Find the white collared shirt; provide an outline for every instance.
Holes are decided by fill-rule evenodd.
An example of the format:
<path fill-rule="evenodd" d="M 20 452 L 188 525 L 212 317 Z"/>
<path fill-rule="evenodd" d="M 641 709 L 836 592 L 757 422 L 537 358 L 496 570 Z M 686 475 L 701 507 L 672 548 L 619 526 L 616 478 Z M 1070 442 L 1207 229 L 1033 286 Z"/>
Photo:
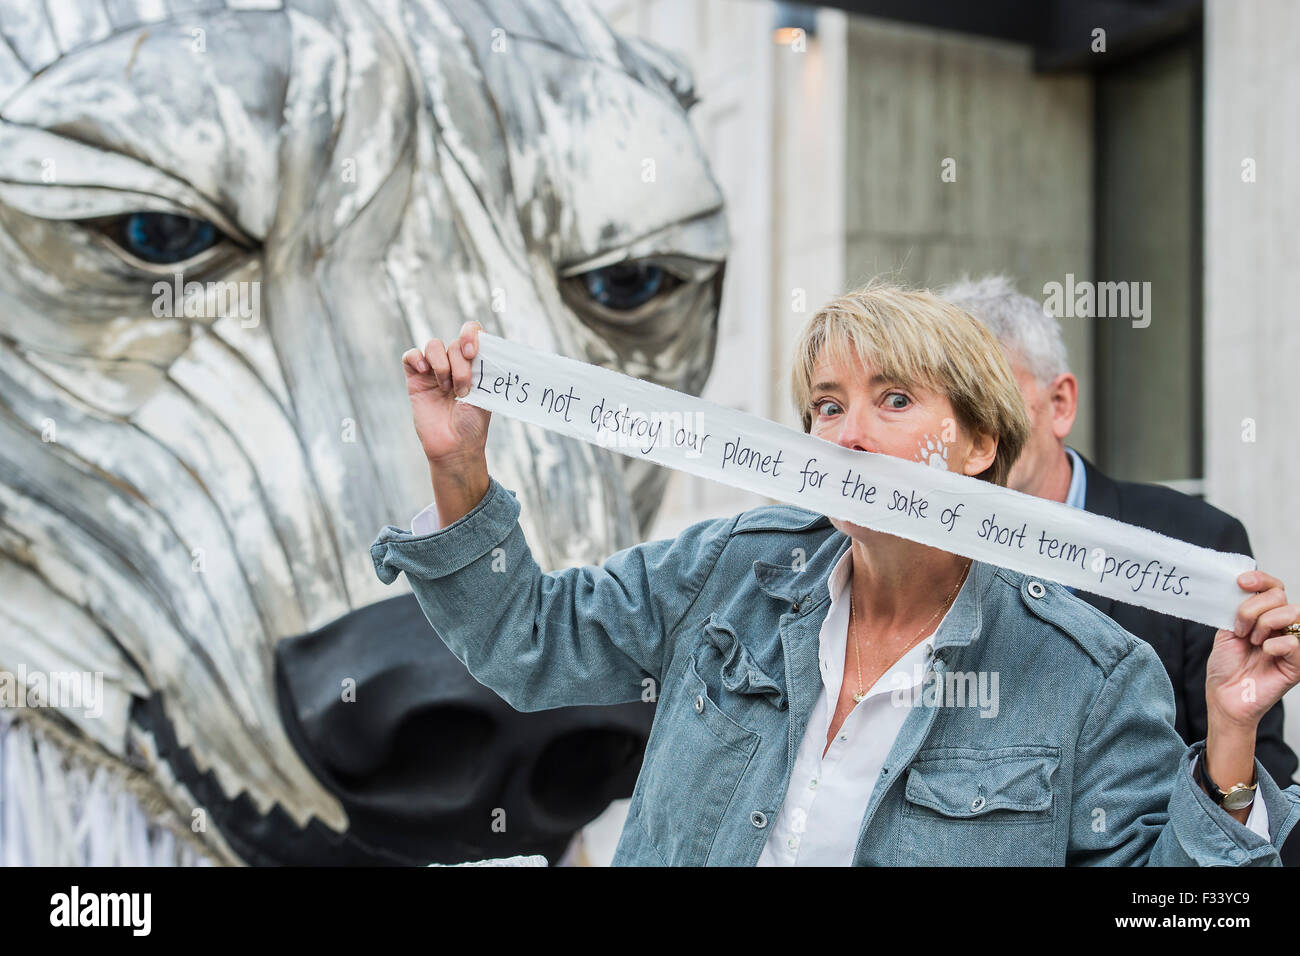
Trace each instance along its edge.
<path fill-rule="evenodd" d="M 829 578 L 830 606 L 819 633 L 821 688 L 799 748 L 785 799 L 758 861 L 758 866 L 851 866 L 861 823 L 879 774 L 929 669 L 935 633 L 947 618 L 947 613 L 928 637 L 907 652 L 872 685 L 863 700 L 848 714 L 823 758 L 822 751 L 843 683 L 849 620 L 848 584 L 852 568 L 851 546 L 834 566 Z M 430 534 L 442 526 L 433 502 L 411 519 L 414 534 Z M 1267 840 L 1269 836 L 1268 815 L 1261 798 L 1253 801 L 1246 825 Z M 970 574 L 960 591 L 969 586 Z"/>
<path fill-rule="evenodd" d="M 891 747 L 911 709 L 911 701 L 929 668 L 934 642 L 933 632 L 905 654 L 868 689 L 865 697 L 846 717 L 823 757 L 827 736 L 843 684 L 849 620 L 848 584 L 852 574 L 852 547 L 836 563 L 829 579 L 831 603 L 819 635 L 821 687 L 798 751 L 785 800 L 766 841 L 758 866 L 851 866 L 863 815 Z"/>

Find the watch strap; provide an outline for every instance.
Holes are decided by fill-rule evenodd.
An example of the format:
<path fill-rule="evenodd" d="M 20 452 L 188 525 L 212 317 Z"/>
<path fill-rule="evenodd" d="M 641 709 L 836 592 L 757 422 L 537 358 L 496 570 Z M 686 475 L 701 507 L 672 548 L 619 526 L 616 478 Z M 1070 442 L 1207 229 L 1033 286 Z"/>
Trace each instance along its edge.
<path fill-rule="evenodd" d="M 1252 804 L 1256 795 L 1258 783 L 1248 785 L 1239 782 L 1226 791 L 1221 790 L 1210 778 L 1206 767 L 1207 761 L 1203 752 L 1198 758 L 1196 770 L 1197 779 L 1210 797 L 1217 806 L 1233 811 L 1246 808 Z M 1249 792 L 1249 798 L 1243 800 L 1242 794 Z"/>

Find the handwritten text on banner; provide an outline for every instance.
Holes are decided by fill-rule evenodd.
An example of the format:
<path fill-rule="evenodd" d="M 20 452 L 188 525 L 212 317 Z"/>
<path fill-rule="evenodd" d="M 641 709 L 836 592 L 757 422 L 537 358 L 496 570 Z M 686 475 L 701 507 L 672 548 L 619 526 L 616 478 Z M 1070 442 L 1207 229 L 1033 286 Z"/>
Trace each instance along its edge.
<path fill-rule="evenodd" d="M 472 364 L 472 386 L 464 401 L 586 442 L 961 555 L 1215 627 L 1231 628 L 1236 608 L 1245 596 L 1234 578 L 1256 565 L 1250 556 L 1218 552 L 946 470 L 890 456 L 852 450 L 777 423 L 596 366 L 544 352 L 481 331 L 479 352 Z"/>

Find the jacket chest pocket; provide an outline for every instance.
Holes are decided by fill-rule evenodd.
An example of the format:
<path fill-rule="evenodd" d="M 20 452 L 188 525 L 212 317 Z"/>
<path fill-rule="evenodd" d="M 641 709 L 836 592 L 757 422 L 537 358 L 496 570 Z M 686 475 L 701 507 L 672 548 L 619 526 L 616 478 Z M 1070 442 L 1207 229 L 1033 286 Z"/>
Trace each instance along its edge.
<path fill-rule="evenodd" d="M 747 727 L 720 706 L 719 697 L 725 697 L 729 708 L 743 713 L 752 700 L 771 712 L 773 705 L 785 710 L 785 691 L 762 670 L 728 627 L 711 616 L 697 642 L 684 655 L 676 681 L 666 688 L 657 712 L 654 745 L 648 750 L 630 813 L 634 813 L 661 856 L 672 865 L 703 865 L 708 858 L 725 813 L 761 741 L 761 734 Z"/>
<path fill-rule="evenodd" d="M 716 671 L 721 688 L 738 704 L 765 703 L 780 710 L 788 709 L 788 699 L 783 684 L 767 673 L 747 646 L 739 638 L 730 624 L 712 613 L 702 628 L 702 636 L 690 657 L 701 674 L 711 674 Z"/>
<path fill-rule="evenodd" d="M 897 847 L 899 863 L 938 865 L 1052 865 L 1056 863 L 1057 802 L 1051 779 L 1060 762 L 1060 748 L 1034 745 L 992 749 L 938 748 L 920 751 L 906 771 Z"/>

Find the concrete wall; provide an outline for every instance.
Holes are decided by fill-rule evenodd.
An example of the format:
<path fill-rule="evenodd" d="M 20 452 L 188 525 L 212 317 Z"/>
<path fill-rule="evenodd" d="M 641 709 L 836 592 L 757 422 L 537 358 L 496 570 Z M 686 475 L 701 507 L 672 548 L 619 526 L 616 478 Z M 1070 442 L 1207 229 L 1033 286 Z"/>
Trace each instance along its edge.
<path fill-rule="evenodd" d="M 1300 602 L 1300 326 L 1296 292 L 1300 263 L 1300 26 L 1300 5 L 1291 0 L 1207 0 L 1205 39 L 1205 426 L 1207 498 L 1246 523 L 1260 567 L 1288 583 L 1292 603 Z M 1293 691 L 1286 699 L 1289 744 L 1300 749 L 1300 695 Z M 1255 182 L 1243 181 L 1245 161 L 1253 161 Z M 1255 441 L 1242 440 L 1252 423 Z"/>
<path fill-rule="evenodd" d="M 1044 284 L 1073 273 L 1077 279 L 1092 278 L 1092 80 L 1085 75 L 1044 76 L 1033 73 L 1028 47 L 863 17 L 852 17 L 847 32 L 847 185 L 845 274 L 850 285 L 888 271 L 913 284 L 938 287 L 968 272 L 975 276 L 991 271 L 1009 273 L 1025 294 L 1041 299 Z M 1071 442 L 1086 454 L 1092 453 L 1091 374 L 1091 320 L 1065 318 L 1061 324 L 1083 399 Z M 955 182 L 941 178 L 945 160 L 954 160 Z"/>

